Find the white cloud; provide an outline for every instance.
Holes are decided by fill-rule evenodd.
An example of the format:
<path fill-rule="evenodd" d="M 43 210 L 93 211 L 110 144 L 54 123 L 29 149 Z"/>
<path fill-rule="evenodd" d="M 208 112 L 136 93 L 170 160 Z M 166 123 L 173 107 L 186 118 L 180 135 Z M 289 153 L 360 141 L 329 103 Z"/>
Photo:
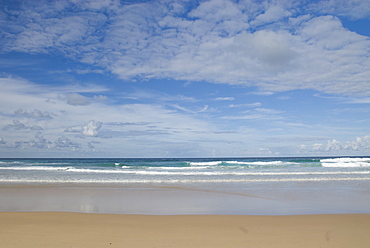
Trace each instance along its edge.
<path fill-rule="evenodd" d="M 19 110 L 14 111 L 14 114 L 17 116 L 32 118 L 41 119 L 52 119 L 53 117 L 47 112 L 41 112 L 41 111 L 36 109 L 32 111 L 29 112 L 24 110 L 21 108 L 17 109 Z"/>
<path fill-rule="evenodd" d="M 245 107 L 250 108 L 242 112 L 237 115 L 231 116 L 225 116 L 221 117 L 222 119 L 235 120 L 275 120 L 284 118 L 280 115 L 284 113 L 285 112 L 279 110 L 264 108 L 258 107 L 262 104 L 257 102 L 258 103 L 246 104 L 238 105 L 229 107 Z M 254 109 L 249 109 L 252 108 Z"/>
<path fill-rule="evenodd" d="M 66 137 L 60 137 L 58 138 L 53 142 L 44 137 L 42 133 L 41 132 L 37 132 L 33 138 L 29 140 L 21 141 L 17 141 L 12 144 L 8 144 L 4 142 L 3 144 L 6 144 L 7 149 L 12 148 L 20 148 L 24 150 L 24 149 L 31 148 L 42 149 L 53 150 L 63 148 L 71 148 L 75 149 L 77 148 L 81 148 L 81 144 L 70 139 Z"/>
<path fill-rule="evenodd" d="M 13 120 L 13 124 L 9 124 L 4 127 L 7 131 L 7 129 L 18 130 L 42 130 L 44 129 L 40 126 L 29 126 L 22 123 L 18 120 Z"/>
<path fill-rule="evenodd" d="M 237 7 L 233 2 L 226 0 L 214 0 L 210 1 L 207 1 L 200 3 L 201 4 L 187 15 L 192 18 L 204 19 L 210 21 L 209 23 L 215 23 L 233 20 L 238 17 L 243 17 L 241 10 L 237 8 Z"/>
<path fill-rule="evenodd" d="M 77 142 L 73 141 L 70 139 L 66 137 L 60 137 L 54 142 L 54 146 L 57 148 L 81 148 L 81 144 Z"/>
<path fill-rule="evenodd" d="M 5 129 L 9 129 L 20 130 L 27 129 L 29 128 L 18 120 L 13 120 L 13 124 L 9 124 L 4 127 Z"/>
<path fill-rule="evenodd" d="M 261 114 L 248 114 L 246 115 L 241 115 L 229 116 L 225 116 L 221 117 L 221 119 L 232 120 L 256 120 L 265 119 L 265 116 Z"/>
<path fill-rule="evenodd" d="M 51 148 L 53 147 L 53 143 L 50 141 L 44 138 L 41 132 L 37 132 L 35 136 L 32 140 L 25 142 L 22 143 L 25 144 L 31 147 L 43 149 Z"/>
<path fill-rule="evenodd" d="M 282 99 L 277 92 L 301 89 L 311 89 L 327 93 L 352 95 L 353 103 L 367 103 L 370 92 L 370 39 L 345 29 L 338 16 L 345 15 L 355 19 L 368 16 L 368 3 L 356 1 L 339 1 L 325 0 L 307 5 L 299 1 L 233 1 L 229 0 L 185 1 L 170 0 L 156 1 L 122 2 L 117 0 L 89 1 L 41 1 L 14 2 L 16 8 L 4 8 L 0 14 L 2 37 L 0 53 L 16 52 L 64 56 L 70 59 L 93 66 L 90 70 L 80 63 L 72 70 L 64 70 L 56 73 L 77 73 L 76 78 L 90 78 L 89 73 L 99 73 L 97 81 L 111 72 L 123 80 L 176 79 L 195 84 L 199 81 L 253 87 L 248 99 L 228 97 L 229 90 L 205 100 L 174 93 L 170 87 L 167 94 L 148 90 L 138 90 L 134 92 L 113 92 L 107 87 L 95 85 L 83 85 L 37 84 L 16 77 L 0 77 L 0 121 L 2 125 L 1 141 L 12 147 L 58 149 L 69 147 L 73 149 L 101 149 L 126 145 L 133 154 L 142 147 L 155 144 L 157 151 L 165 149 L 163 144 L 185 150 L 197 139 L 200 152 L 205 140 L 214 151 L 223 142 L 243 144 L 249 146 L 244 140 L 260 140 L 262 133 L 257 134 L 250 123 L 260 123 L 271 129 L 272 124 L 277 124 L 277 128 L 263 132 L 285 132 L 287 125 L 273 121 L 284 118 L 285 123 L 300 123 L 290 126 L 301 130 L 310 126 L 304 121 L 298 121 L 278 107 L 265 104 L 265 99 Z M 322 145 L 317 138 L 314 144 L 300 146 L 305 149 L 320 152 L 367 150 L 368 138 L 363 137 L 351 142 L 331 141 Z M 223 112 L 219 101 L 239 100 L 234 104 L 230 104 L 227 113 Z M 204 92 L 190 92 L 190 85 L 185 92 L 199 96 Z M 92 143 L 92 139 L 99 139 L 103 143 Z M 8 68 L 15 68 L 7 66 L 5 60 L 0 64 Z M 72 140 L 78 136 L 80 144 Z M 23 61 L 22 66 L 32 66 Z M 108 80 L 100 85 L 110 85 Z M 35 135 L 38 130 L 44 131 Z"/>
<path fill-rule="evenodd" d="M 291 49 L 292 41 L 292 37 L 289 33 L 282 31 L 278 32 L 272 31 L 262 30 L 254 33 L 247 33 L 236 36 L 233 43 L 233 52 L 235 52 L 235 58 L 238 58 L 244 62 L 241 66 L 244 69 L 249 67 L 247 66 L 253 66 L 253 69 L 258 71 L 254 76 L 264 76 L 264 73 L 270 74 L 272 72 L 276 70 L 286 70 L 288 66 L 297 55 L 295 51 Z M 252 68 L 248 73 L 253 77 Z M 262 71 L 266 69 L 266 73 Z"/>
<path fill-rule="evenodd" d="M 89 105 L 91 103 L 87 97 L 80 95 L 82 94 L 74 93 L 68 93 L 70 94 L 66 94 L 65 97 L 68 105 L 69 104 L 75 106 L 80 106 Z"/>
<path fill-rule="evenodd" d="M 362 137 L 357 137 L 355 141 L 350 142 L 346 142 L 344 149 L 349 150 L 359 151 L 366 150 L 370 150 L 370 135 Z"/>
<path fill-rule="evenodd" d="M 77 150 L 82 151 L 91 151 L 91 138 L 100 138 L 102 143 L 94 143 L 94 151 L 99 152 L 105 151 L 105 154 L 112 152 L 129 156 L 138 156 L 143 146 L 150 144 L 174 144 L 180 141 L 185 144 L 196 138 L 209 135 L 209 131 L 220 131 L 216 126 L 202 119 L 199 111 L 210 111 L 211 108 L 204 105 L 192 108 L 196 110 L 192 113 L 180 111 L 179 109 L 169 108 L 168 101 L 174 104 L 194 102 L 194 99 L 179 96 L 175 97 L 169 97 L 159 94 L 162 98 L 155 104 L 127 104 L 123 103 L 112 105 L 112 101 L 91 102 L 91 104 L 75 106 L 68 104 L 66 100 L 59 97 L 70 93 L 78 88 L 78 92 L 90 92 L 92 88 L 85 85 L 86 89 L 81 86 L 64 86 L 60 87 L 52 86 L 42 86 L 20 79 L 3 79 L 2 83 L 4 87 L 0 93 L 0 121 L 3 125 L 0 130 L 0 136 L 7 144 L 2 144 L 1 149 L 6 149 L 7 153 L 13 152 L 13 156 L 18 156 L 20 148 L 23 154 L 33 151 L 33 149 L 45 150 L 49 153 L 58 156 L 60 149 L 67 151 Z M 159 150 L 164 157 L 166 147 L 157 145 L 151 152 L 151 156 L 158 156 Z M 101 92 L 97 92 L 97 88 L 91 92 L 99 96 Z M 117 123 L 117 125 L 103 125 L 103 123 Z M 152 94 L 149 99 L 155 98 L 158 94 Z M 123 146 L 132 148 L 122 151 Z M 108 94 L 113 92 L 106 92 L 107 88 L 101 88 Z M 73 140 L 78 137 L 79 143 Z M 42 129 L 42 133 L 36 133 Z"/>
<path fill-rule="evenodd" d="M 232 101 L 236 99 L 233 97 L 218 97 L 214 99 L 217 101 Z"/>
<path fill-rule="evenodd" d="M 266 24 L 274 22 L 286 17 L 288 17 L 291 15 L 290 11 L 287 10 L 280 6 L 274 5 L 270 7 L 264 12 L 264 13 L 257 16 L 251 23 L 252 25 L 256 25 L 257 26 Z"/>
<path fill-rule="evenodd" d="M 238 104 L 232 104 L 228 106 L 232 108 L 247 107 L 249 108 L 258 107 L 262 106 L 262 103 L 260 102 L 254 102 L 254 103 Z"/>
<path fill-rule="evenodd" d="M 101 128 L 103 123 L 98 121 L 92 120 L 89 121 L 89 122 L 82 126 L 67 127 L 64 131 L 64 132 L 71 133 L 77 133 L 81 134 L 85 136 L 89 136 L 94 137 L 98 136 L 100 128 Z"/>
<path fill-rule="evenodd" d="M 18 51 L 36 53 L 51 53 L 56 50 L 63 53 L 67 56 L 85 63 L 100 66 L 126 80 L 132 80 L 150 78 L 170 78 L 182 80 L 207 81 L 217 83 L 257 86 L 261 89 L 273 92 L 300 89 L 310 89 L 333 94 L 355 94 L 370 95 L 370 58 L 369 53 L 370 41 L 368 37 L 358 35 L 342 27 L 340 20 L 332 16 L 323 16 L 315 17 L 304 12 L 299 15 L 298 9 L 319 11 L 333 15 L 343 15 L 351 10 L 351 16 L 359 18 L 369 15 L 369 1 L 352 0 L 348 1 L 338 1 L 328 0 L 306 5 L 293 1 L 288 1 L 271 4 L 267 1 L 260 2 L 248 1 L 211 0 L 200 3 L 188 13 L 184 12 L 191 3 L 173 1 L 165 2 L 151 2 L 120 5 L 118 1 L 107 1 L 97 4 L 91 1 L 74 3 L 51 4 L 48 9 L 40 4 L 33 4 L 26 10 L 19 11 L 19 19 L 15 19 L 10 26 L 3 51 Z M 271 23 L 275 25 L 254 29 L 249 25 L 260 25 Z M 75 12 L 67 12 L 72 4 Z M 62 9 L 67 15 L 60 15 Z M 98 5 L 103 7 L 97 12 Z"/>
<path fill-rule="evenodd" d="M 87 124 L 82 127 L 82 134 L 86 136 L 98 136 L 98 132 L 101 127 L 102 127 L 102 123 L 98 121 L 90 120 Z"/>
<path fill-rule="evenodd" d="M 104 95 L 97 95 L 92 98 L 96 101 L 104 101 L 108 99 L 108 97 Z"/>
<path fill-rule="evenodd" d="M 321 0 L 316 3 L 311 5 L 310 8 L 321 13 L 330 14 L 334 14 L 349 17 L 354 19 L 367 18 L 370 16 L 370 2 L 366 0 Z"/>
<path fill-rule="evenodd" d="M 283 113 L 285 112 L 273 109 L 261 108 L 256 108 L 255 111 L 258 112 L 266 114 L 274 115 Z"/>
<path fill-rule="evenodd" d="M 344 148 L 343 147 L 342 145 L 339 141 L 335 140 L 331 140 L 333 141 L 328 141 L 326 148 L 326 151 L 336 150 L 340 150 Z"/>
<path fill-rule="evenodd" d="M 338 141 L 334 139 L 332 140 L 328 140 L 326 145 L 321 143 L 316 143 L 312 145 L 312 151 L 315 152 L 335 152 L 346 151 L 359 152 L 363 152 L 367 153 L 370 149 L 370 135 L 369 135 L 361 137 L 357 137 L 356 140 L 352 141 L 348 141 L 343 144 L 343 143 Z M 305 151 L 307 147 L 308 146 L 304 145 L 301 147 L 305 147 Z"/>

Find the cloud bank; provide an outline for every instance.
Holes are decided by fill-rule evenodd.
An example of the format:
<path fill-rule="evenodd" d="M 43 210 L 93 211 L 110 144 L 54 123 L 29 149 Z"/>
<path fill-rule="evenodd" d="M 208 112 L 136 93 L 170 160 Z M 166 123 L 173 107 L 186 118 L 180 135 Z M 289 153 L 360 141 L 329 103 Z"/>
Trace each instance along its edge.
<path fill-rule="evenodd" d="M 138 3 L 123 3 L 113 0 L 96 3 L 92 1 L 24 2 L 16 10 L 9 7 L 2 10 L 2 21 L 7 27 L 3 32 L 2 52 L 16 51 L 30 53 L 61 53 L 77 61 L 96 66 L 115 74 L 125 80 L 143 80 L 153 78 L 171 78 L 177 80 L 206 81 L 217 83 L 259 87 L 263 91 L 279 92 L 300 89 L 309 89 L 332 94 L 361 95 L 370 95 L 370 42 L 369 37 L 359 35 L 344 28 L 339 18 L 343 16 L 354 19 L 365 18 L 370 14 L 368 1 L 353 0 L 349 1 L 330 0 L 307 4 L 303 1 L 241 1 L 221 0 L 199 1 L 142 1 Z M 89 104 L 89 100 L 78 95 L 67 95 L 68 102 L 73 105 L 82 105 Z"/>

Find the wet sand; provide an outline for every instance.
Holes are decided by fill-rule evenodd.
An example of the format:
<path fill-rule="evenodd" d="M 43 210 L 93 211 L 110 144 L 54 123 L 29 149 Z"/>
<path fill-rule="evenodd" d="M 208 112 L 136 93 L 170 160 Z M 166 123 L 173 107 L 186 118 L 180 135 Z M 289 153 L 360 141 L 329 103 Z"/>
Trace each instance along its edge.
<path fill-rule="evenodd" d="M 6 184 L 0 185 L 0 211 L 57 212 L 101 213 L 120 214 L 169 215 L 255 215 L 286 215 L 363 213 L 370 214 L 370 181 L 342 181 L 334 183 L 316 182 L 276 183 L 220 184 L 168 185 L 134 184 L 126 185 L 96 184 L 90 185 L 82 184 L 65 184 L 59 185 L 55 184 L 35 185 Z"/>
<path fill-rule="evenodd" d="M 103 214 L 69 213 L 55 212 L 0 212 L 0 246 L 5 248 L 20 247 L 36 248 L 43 247 L 77 247 L 81 248 L 128 247 L 178 247 L 199 247 L 203 248 L 232 247 L 251 247 L 258 248 L 271 247 L 280 248 L 317 247 L 325 248 L 329 247 L 368 248 L 370 243 L 370 214 L 310 215 L 276 216 L 220 215 L 182 215 L 170 216 Z"/>
<path fill-rule="evenodd" d="M 321 248 L 331 247 L 366 248 L 370 246 L 370 215 L 368 206 L 370 201 L 367 182 L 342 182 L 331 187 L 321 183 L 269 184 L 249 184 L 241 190 L 239 185 L 225 185 L 216 188 L 212 185 L 201 184 L 196 187 L 153 185 L 144 184 L 127 186 L 117 185 L 0 185 L 0 247 L 8 248 L 23 247 L 56 247 L 100 248 L 109 247 L 178 247 L 196 247 L 205 248 L 209 247 L 298 248 L 304 247 Z"/>

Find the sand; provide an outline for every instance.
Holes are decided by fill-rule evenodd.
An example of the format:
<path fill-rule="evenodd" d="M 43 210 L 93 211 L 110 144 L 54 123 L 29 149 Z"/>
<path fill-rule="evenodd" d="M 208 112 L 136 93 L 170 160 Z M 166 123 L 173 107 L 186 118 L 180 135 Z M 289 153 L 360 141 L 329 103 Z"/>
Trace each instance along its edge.
<path fill-rule="evenodd" d="M 291 248 L 308 247 L 323 248 L 329 247 L 338 248 L 353 248 L 370 247 L 370 214 L 301 215 L 281 216 L 216 215 L 139 215 L 105 214 L 53 212 L 0 212 L 0 247 L 4 248 L 19 247 L 35 248 L 46 247 L 77 247 L 81 248 L 128 247 L 158 247 L 162 248 L 171 247 L 213 247 L 257 247 Z"/>
<path fill-rule="evenodd" d="M 69 212 L 125 214 L 162 215 L 280 215 L 329 214 L 362 213 L 370 214 L 370 181 L 340 181 L 335 183 L 319 182 L 290 182 L 234 184 L 206 184 L 200 183 L 189 186 L 183 184 L 175 185 L 152 184 L 106 185 L 65 184 L 61 185 L 50 184 L 42 185 L 15 185 L 0 184 L 0 212 Z"/>

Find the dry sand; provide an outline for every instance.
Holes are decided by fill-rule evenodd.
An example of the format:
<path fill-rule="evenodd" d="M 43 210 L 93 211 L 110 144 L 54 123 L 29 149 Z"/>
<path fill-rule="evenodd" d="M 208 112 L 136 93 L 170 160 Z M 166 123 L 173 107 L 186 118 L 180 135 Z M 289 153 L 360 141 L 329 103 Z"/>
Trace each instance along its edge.
<path fill-rule="evenodd" d="M 102 248 L 107 247 L 156 247 L 160 248 L 173 247 L 213 247 L 247 247 L 302 248 L 306 247 L 323 248 L 329 247 L 338 248 L 353 248 L 370 247 L 370 214 L 311 215 L 273 216 L 207 215 L 188 215 L 166 216 L 73 213 L 51 212 L 0 212 L 0 247 L 4 248 L 19 247 L 29 248 L 54 247 Z"/>

